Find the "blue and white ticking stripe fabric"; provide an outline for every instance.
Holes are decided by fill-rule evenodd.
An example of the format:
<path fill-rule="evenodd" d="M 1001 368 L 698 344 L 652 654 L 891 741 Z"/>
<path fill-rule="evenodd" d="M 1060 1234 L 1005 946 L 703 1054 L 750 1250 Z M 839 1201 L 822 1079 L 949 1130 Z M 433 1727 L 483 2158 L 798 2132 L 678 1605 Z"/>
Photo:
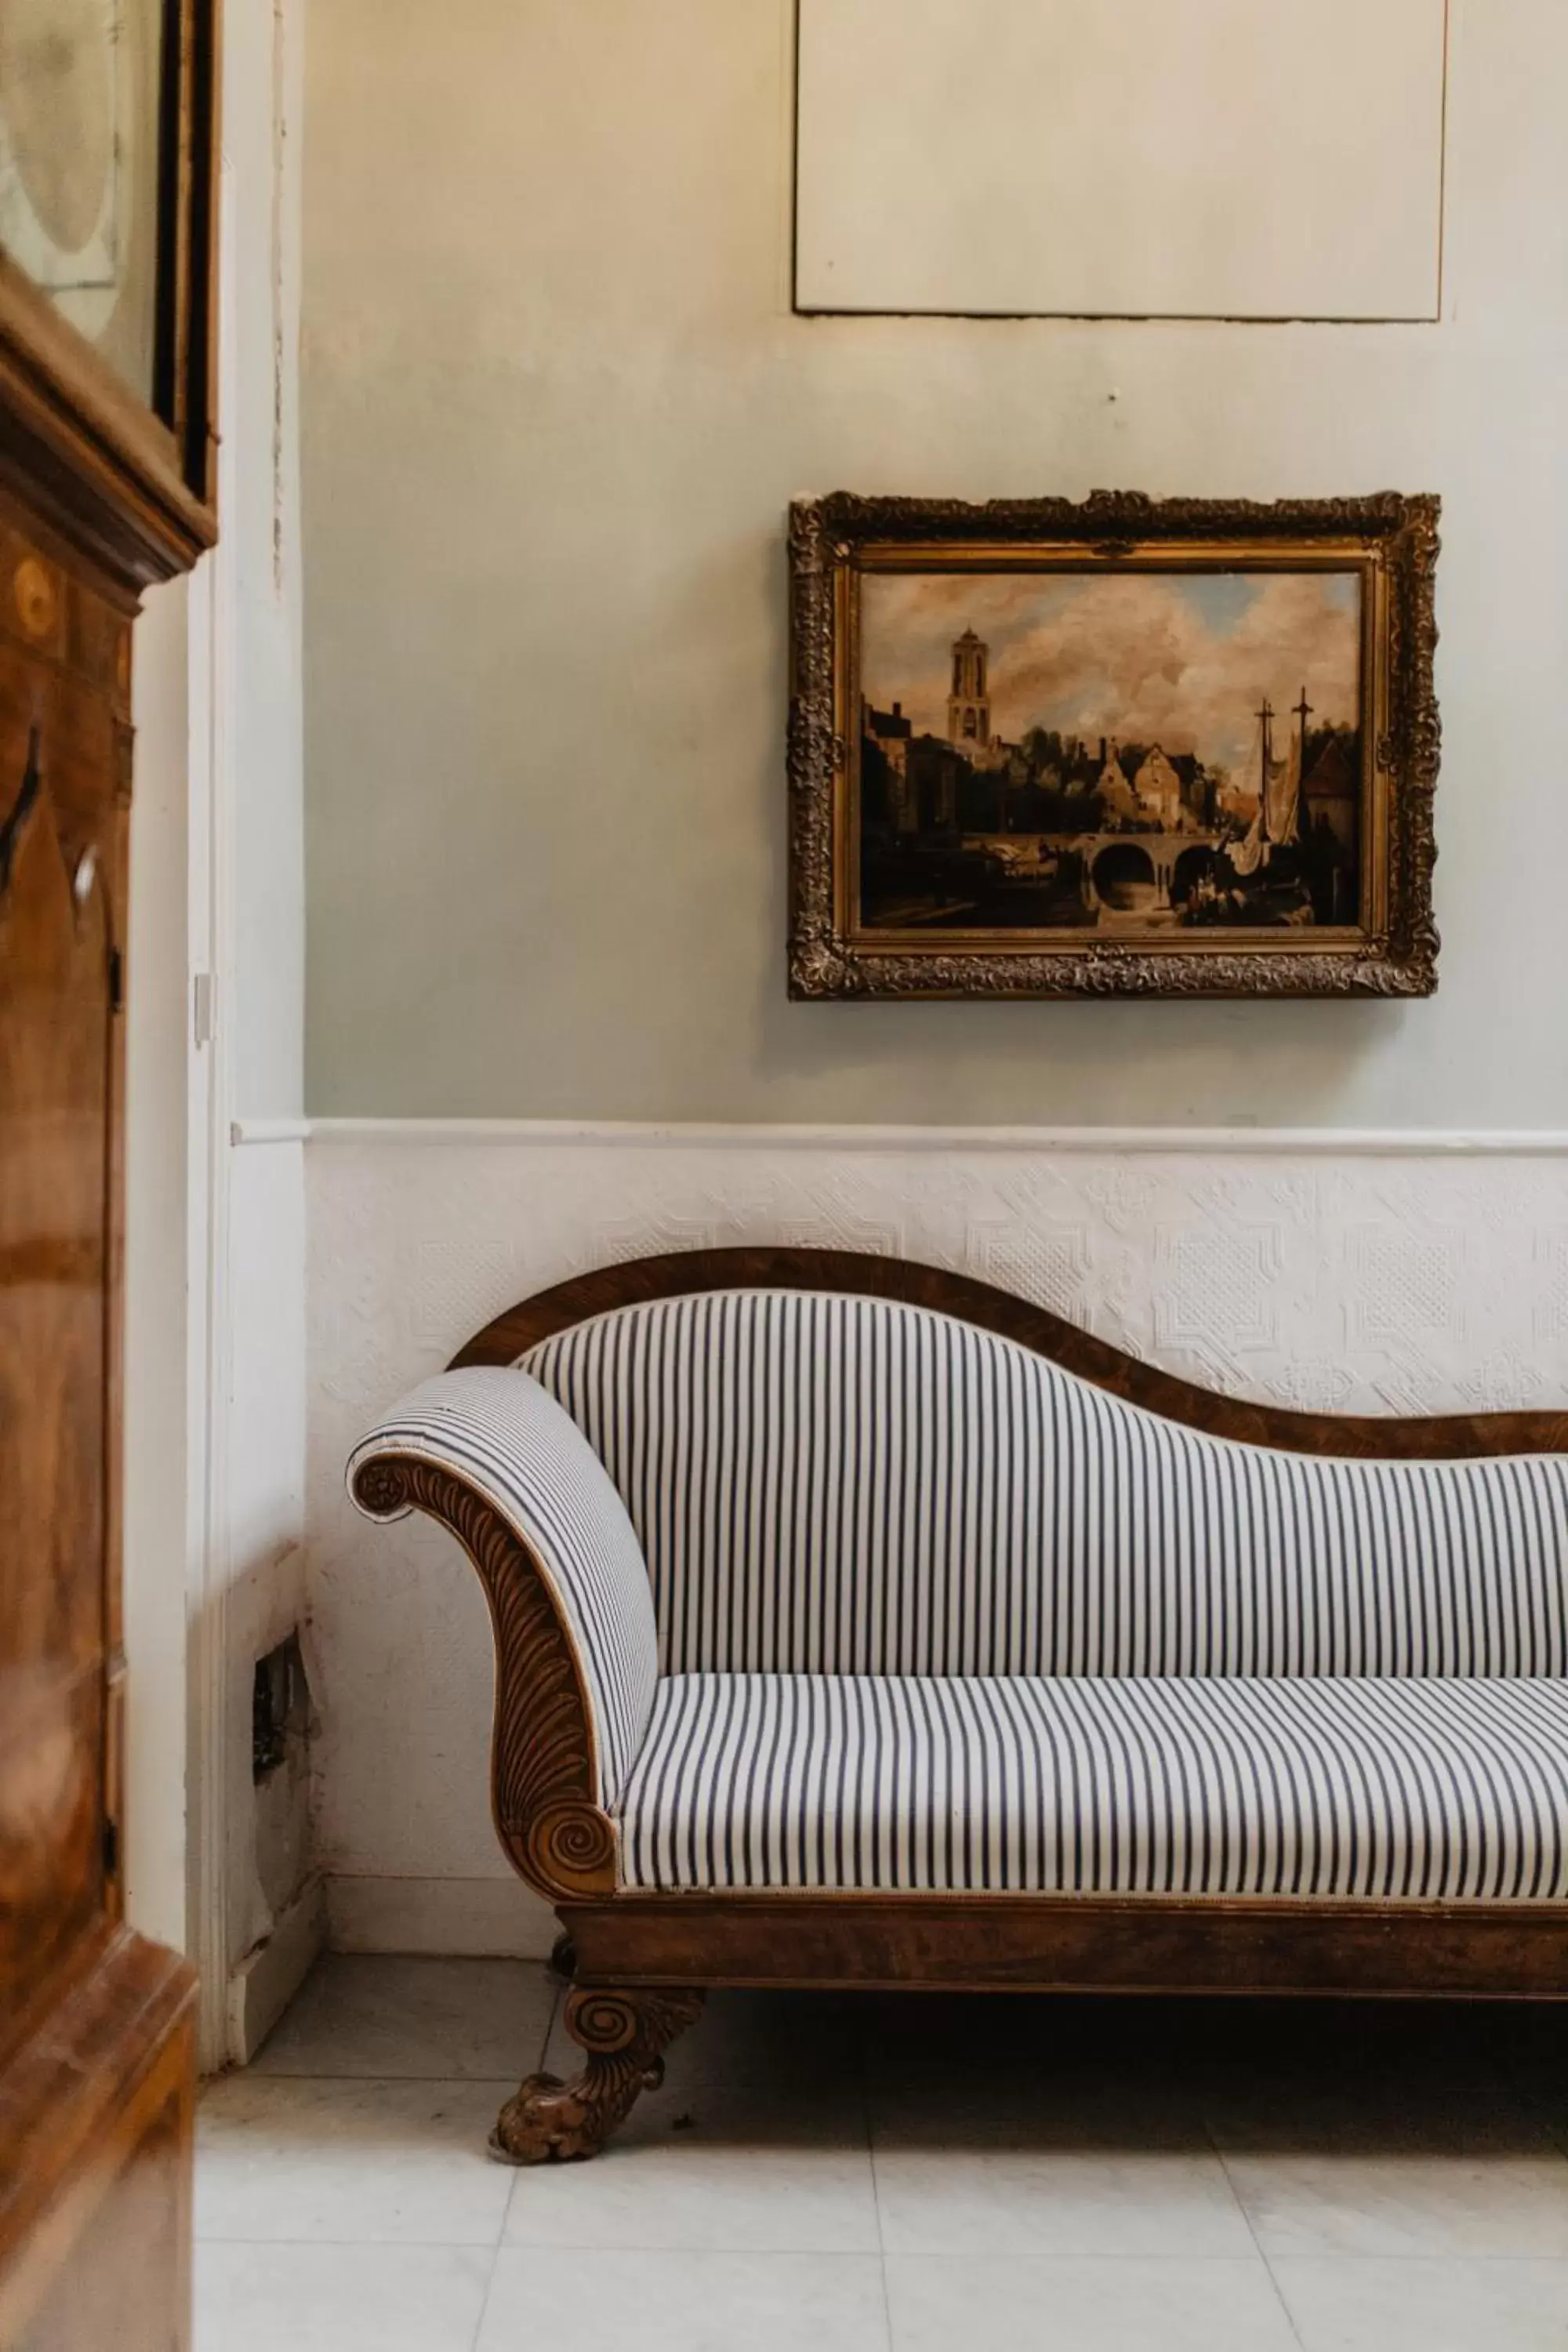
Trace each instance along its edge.
<path fill-rule="evenodd" d="M 574 1418 L 615 1480 L 648 1559 L 664 1671 L 1100 1676 L 1541 1676 L 1568 1672 L 1568 1460 L 1557 1457 L 1427 1465 L 1330 1461 L 1237 1444 L 1176 1426 L 1098 1390 L 1014 1343 L 922 1308 L 858 1297 L 745 1290 L 619 1308 L 542 1343 L 521 1360 Z"/>
<path fill-rule="evenodd" d="M 478 1368 L 439 1375 L 413 1391 L 357 1446 L 348 1465 L 348 1479 L 380 1455 L 410 1455 L 448 1468 L 481 1496 L 531 1548 L 565 1619 L 583 1674 L 595 1742 L 597 1802 L 614 1807 L 648 1724 L 658 1674 L 656 1629 L 647 1571 L 635 1531 L 603 1465 L 566 1413 L 534 1381 L 513 1370 Z"/>
<path fill-rule="evenodd" d="M 665 1680 L 622 1804 L 622 1878 L 637 1888 L 788 1887 L 1563 1900 L 1568 1897 L 1568 1685 L 1536 1681 L 1032 1679 L 699 1675 Z"/>
<path fill-rule="evenodd" d="M 1410 1465 L 1307 1458 L 1205 1437 L 1112 1398 L 1015 1344 L 920 1307 L 815 1294 L 746 1290 L 620 1308 L 542 1343 L 513 1369 L 448 1373 L 419 1389 L 361 1445 L 351 1463 L 410 1453 L 456 1470 L 528 1541 L 552 1589 L 580 1658 L 596 1744 L 597 1799 L 620 1821 L 622 1883 L 638 1888 L 795 1887 L 1568 1900 L 1568 1458 Z"/>

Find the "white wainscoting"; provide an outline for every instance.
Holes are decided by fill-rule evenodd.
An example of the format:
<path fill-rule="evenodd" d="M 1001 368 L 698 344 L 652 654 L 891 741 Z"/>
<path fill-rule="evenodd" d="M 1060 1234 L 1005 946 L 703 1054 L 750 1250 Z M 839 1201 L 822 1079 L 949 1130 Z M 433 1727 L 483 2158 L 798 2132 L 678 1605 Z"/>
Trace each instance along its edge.
<path fill-rule="evenodd" d="M 1400 1413 L 1513 1407 L 1568 1401 L 1568 1136 L 1323 1133 L 592 1128 L 521 1122 L 319 1122 L 308 1145 L 310 1348 L 308 1531 L 314 1670 L 319 1679 L 318 1860 L 329 1876 L 329 1912 L 360 1948 L 546 1951 L 553 1930 L 542 1906 L 512 1895 L 488 1814 L 490 1636 L 478 1580 L 450 1543 L 422 1519 L 379 1530 L 358 1518 L 343 1497 L 341 1465 L 363 1424 L 502 1307 L 578 1270 L 656 1251 L 773 1241 L 880 1252 L 960 1268 L 1029 1297 L 1166 1367 L 1229 1391 L 1318 1410 Z"/>

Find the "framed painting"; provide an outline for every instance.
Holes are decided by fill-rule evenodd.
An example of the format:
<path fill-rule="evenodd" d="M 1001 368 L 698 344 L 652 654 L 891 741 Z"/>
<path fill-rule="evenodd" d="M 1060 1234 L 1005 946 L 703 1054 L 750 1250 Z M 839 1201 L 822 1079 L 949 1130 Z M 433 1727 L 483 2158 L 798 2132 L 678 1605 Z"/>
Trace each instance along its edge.
<path fill-rule="evenodd" d="M 792 508 L 791 994 L 809 998 L 1429 994 L 1436 985 L 1432 813 L 1440 743 L 1433 680 L 1438 501 L 1398 495 L 1266 505 L 1097 492 L 1081 505 L 1056 499 L 967 504 L 837 495 Z"/>
<path fill-rule="evenodd" d="M 147 515 L 148 577 L 166 572 L 176 553 L 187 561 L 213 535 L 217 0 L 5 0 L 0 8 L 0 394 L 15 414 L 17 466 L 33 481 L 53 458 L 77 459 L 85 442 L 105 453 Z"/>

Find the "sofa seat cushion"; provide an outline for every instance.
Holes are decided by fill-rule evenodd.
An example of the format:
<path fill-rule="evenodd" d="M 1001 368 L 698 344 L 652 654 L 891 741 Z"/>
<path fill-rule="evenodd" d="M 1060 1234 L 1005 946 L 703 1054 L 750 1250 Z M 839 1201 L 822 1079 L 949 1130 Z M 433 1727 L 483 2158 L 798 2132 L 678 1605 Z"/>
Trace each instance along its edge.
<path fill-rule="evenodd" d="M 965 1678 L 692 1674 L 663 1679 L 620 1806 L 623 1882 L 633 1887 L 969 1890 L 1568 1900 L 1568 1683 L 1552 1680 Z"/>

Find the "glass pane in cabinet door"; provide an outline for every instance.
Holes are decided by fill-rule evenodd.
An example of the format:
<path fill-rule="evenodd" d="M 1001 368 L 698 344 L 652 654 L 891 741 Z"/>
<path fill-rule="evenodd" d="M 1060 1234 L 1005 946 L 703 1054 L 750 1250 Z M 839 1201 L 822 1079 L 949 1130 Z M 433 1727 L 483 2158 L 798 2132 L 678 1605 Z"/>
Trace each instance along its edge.
<path fill-rule="evenodd" d="M 153 399 L 158 294 L 161 71 L 167 0 L 0 0 L 0 246 L 145 402 Z"/>

